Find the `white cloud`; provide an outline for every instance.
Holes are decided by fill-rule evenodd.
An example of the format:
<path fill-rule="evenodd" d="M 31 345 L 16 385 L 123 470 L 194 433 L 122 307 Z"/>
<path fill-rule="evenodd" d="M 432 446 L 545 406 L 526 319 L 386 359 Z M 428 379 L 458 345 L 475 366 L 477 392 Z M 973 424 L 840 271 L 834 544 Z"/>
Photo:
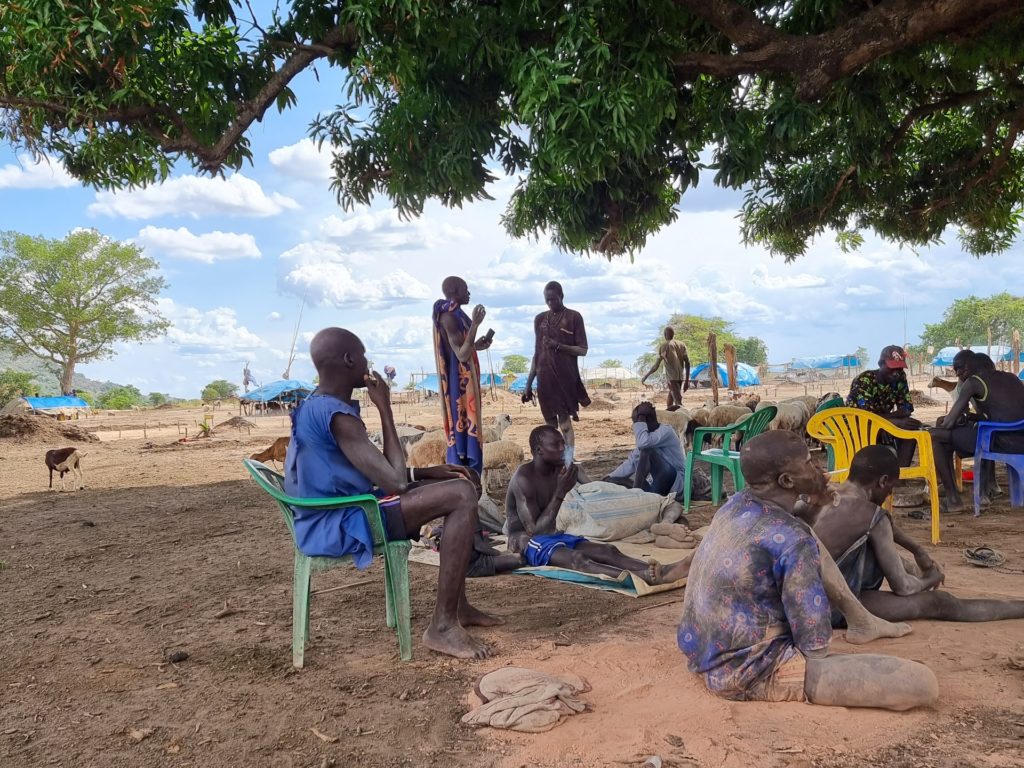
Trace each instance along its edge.
<path fill-rule="evenodd" d="M 166 341 L 173 346 L 176 353 L 189 358 L 215 359 L 219 362 L 230 360 L 242 360 L 258 351 L 267 349 L 267 344 L 258 336 L 243 325 L 239 325 L 236 310 L 228 307 L 219 307 L 206 311 L 190 306 L 179 304 L 169 298 L 160 298 L 158 302 L 158 310 L 173 324 L 166 334 Z"/>
<path fill-rule="evenodd" d="M 275 192 L 268 196 L 257 182 L 238 172 L 225 178 L 189 176 L 177 177 L 162 183 L 139 189 L 115 192 L 101 191 L 96 194 L 95 202 L 88 206 L 89 215 L 102 215 L 132 219 L 144 219 L 162 216 L 199 218 L 203 216 L 229 216 L 262 218 L 274 216 L 288 209 L 296 209 L 300 206 L 295 200 Z"/>
<path fill-rule="evenodd" d="M 0 189 L 8 188 L 15 189 L 45 189 L 62 188 L 78 186 L 80 182 L 67 173 L 62 166 L 45 158 L 38 161 L 23 157 L 16 157 L 17 163 L 4 165 L 0 170 Z"/>
<path fill-rule="evenodd" d="M 325 182 L 333 176 L 331 165 L 332 153 L 318 149 L 316 143 L 310 139 L 306 138 L 294 144 L 281 147 L 271 151 L 268 156 L 270 164 L 283 175 L 313 182 Z"/>
<path fill-rule="evenodd" d="M 864 284 L 864 285 L 849 286 L 844 291 L 845 295 L 858 296 L 871 296 L 878 295 L 883 293 L 882 289 L 876 286 Z"/>
<path fill-rule="evenodd" d="M 272 311 L 267 315 L 266 320 L 272 322 L 279 321 L 282 317 L 281 313 L 276 311 Z"/>
<path fill-rule="evenodd" d="M 813 288 L 827 285 L 827 280 L 823 277 L 806 273 L 795 273 L 784 275 L 769 275 L 764 268 L 757 268 L 752 273 L 752 283 L 767 290 L 784 290 Z"/>
<path fill-rule="evenodd" d="M 198 235 L 194 234 L 186 228 L 171 229 L 146 226 L 140 231 L 135 239 L 137 243 L 147 249 L 169 257 L 211 264 L 220 261 L 243 259 L 258 259 L 262 256 L 252 234 L 215 231 Z"/>
<path fill-rule="evenodd" d="M 325 240 L 342 244 L 350 251 L 430 250 L 456 241 L 469 239 L 470 235 L 465 229 L 442 222 L 438 223 L 423 217 L 403 221 L 396 210 L 390 208 L 373 212 L 365 209 L 345 218 L 330 216 L 321 224 L 320 233 Z"/>
<path fill-rule="evenodd" d="M 402 304 L 424 300 L 431 296 L 425 285 L 402 269 L 386 270 L 381 278 L 367 278 L 353 272 L 353 261 L 336 245 L 325 242 L 311 242 L 301 244 L 282 254 L 279 261 L 278 285 L 281 290 L 305 298 L 312 304 L 331 304 L 342 309 L 374 308 L 386 308 Z"/>

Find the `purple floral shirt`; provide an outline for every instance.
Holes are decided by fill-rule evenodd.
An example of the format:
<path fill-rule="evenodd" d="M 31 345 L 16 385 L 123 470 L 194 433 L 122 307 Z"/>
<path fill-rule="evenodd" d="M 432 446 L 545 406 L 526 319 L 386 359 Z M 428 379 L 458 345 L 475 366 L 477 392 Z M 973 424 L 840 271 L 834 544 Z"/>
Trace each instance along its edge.
<path fill-rule="evenodd" d="M 807 525 L 779 507 L 762 502 L 746 490 L 734 495 L 715 515 L 708 532 L 695 553 L 685 594 L 682 620 L 677 633 L 678 645 L 688 660 L 688 669 L 703 676 L 709 690 L 727 699 L 744 700 L 748 688 L 768 677 L 798 650 L 809 653 L 827 649 L 832 635 L 829 602 L 823 585 L 818 546 Z"/>

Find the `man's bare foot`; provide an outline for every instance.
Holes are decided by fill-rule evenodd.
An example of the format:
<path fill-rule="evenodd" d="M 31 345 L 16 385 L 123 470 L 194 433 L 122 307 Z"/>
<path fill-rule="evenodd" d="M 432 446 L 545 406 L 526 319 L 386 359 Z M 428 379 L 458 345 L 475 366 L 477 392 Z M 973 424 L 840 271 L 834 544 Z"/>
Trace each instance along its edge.
<path fill-rule="evenodd" d="M 444 630 L 438 630 L 432 624 L 426 631 L 423 636 L 424 645 L 437 652 L 465 659 L 484 659 L 489 657 L 491 653 L 487 646 L 473 638 L 463 627 L 456 625 Z"/>
<path fill-rule="evenodd" d="M 678 561 L 668 564 L 662 564 L 660 567 L 660 573 L 661 583 L 671 583 L 688 577 L 688 574 L 692 560 L 692 554 Z"/>
<path fill-rule="evenodd" d="M 485 627 L 492 626 L 497 626 L 505 624 L 505 620 L 499 617 L 491 615 L 481 611 L 467 603 L 459 608 L 459 620 L 462 626 L 481 626 Z"/>
<path fill-rule="evenodd" d="M 910 624 L 903 622 L 889 622 L 874 616 L 874 621 L 849 627 L 846 632 L 846 641 L 852 644 L 865 644 L 878 639 L 903 637 L 913 631 Z"/>

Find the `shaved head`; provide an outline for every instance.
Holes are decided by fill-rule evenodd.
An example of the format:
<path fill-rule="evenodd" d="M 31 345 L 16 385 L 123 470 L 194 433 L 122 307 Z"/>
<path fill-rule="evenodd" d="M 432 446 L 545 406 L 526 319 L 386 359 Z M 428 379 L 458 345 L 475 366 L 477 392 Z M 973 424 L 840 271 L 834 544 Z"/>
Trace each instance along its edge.
<path fill-rule="evenodd" d="M 781 474 L 792 471 L 793 465 L 807 461 L 808 455 L 807 446 L 801 438 L 789 430 L 777 430 L 763 433 L 744 443 L 740 453 L 740 469 L 745 480 L 752 486 L 773 485 Z"/>
<path fill-rule="evenodd" d="M 322 382 L 344 374 L 348 370 L 359 367 L 357 363 L 361 360 L 365 369 L 365 349 L 360 339 L 348 330 L 336 327 L 331 327 L 319 331 L 310 342 L 309 354 Z M 355 371 L 360 378 L 364 371 Z"/>

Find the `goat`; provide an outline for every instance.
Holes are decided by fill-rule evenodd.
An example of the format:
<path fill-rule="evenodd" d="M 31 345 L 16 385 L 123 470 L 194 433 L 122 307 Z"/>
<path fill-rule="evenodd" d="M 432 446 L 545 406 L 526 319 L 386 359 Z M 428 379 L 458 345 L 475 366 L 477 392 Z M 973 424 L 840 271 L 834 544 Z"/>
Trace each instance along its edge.
<path fill-rule="evenodd" d="M 64 475 L 69 472 L 73 472 L 73 478 L 77 477 L 79 482 L 78 489 L 84 489 L 84 474 L 81 467 L 81 459 L 84 454 L 79 453 L 76 448 L 70 447 L 47 451 L 45 455 L 45 463 L 49 470 L 49 489 L 53 488 L 52 476 L 55 469 L 59 474 L 61 485 L 61 491 L 65 491 L 65 484 Z"/>
<path fill-rule="evenodd" d="M 284 464 L 286 454 L 290 441 L 290 436 L 277 438 L 267 449 L 251 455 L 250 459 L 262 462 L 272 461 Z"/>
<path fill-rule="evenodd" d="M 959 382 L 953 381 L 948 381 L 935 376 L 929 383 L 929 387 L 942 389 L 947 392 L 951 392 L 955 390 Z"/>

